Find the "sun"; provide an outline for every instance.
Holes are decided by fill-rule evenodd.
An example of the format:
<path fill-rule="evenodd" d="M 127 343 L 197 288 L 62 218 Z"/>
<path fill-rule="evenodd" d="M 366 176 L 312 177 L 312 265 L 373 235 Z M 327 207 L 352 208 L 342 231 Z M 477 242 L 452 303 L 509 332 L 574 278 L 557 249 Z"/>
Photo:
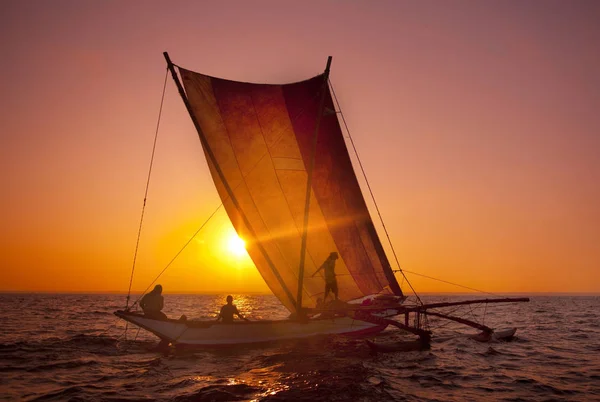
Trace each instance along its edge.
<path fill-rule="evenodd" d="M 227 242 L 227 248 L 230 253 L 236 256 L 241 256 L 246 254 L 245 241 L 234 233 L 228 237 Z"/>

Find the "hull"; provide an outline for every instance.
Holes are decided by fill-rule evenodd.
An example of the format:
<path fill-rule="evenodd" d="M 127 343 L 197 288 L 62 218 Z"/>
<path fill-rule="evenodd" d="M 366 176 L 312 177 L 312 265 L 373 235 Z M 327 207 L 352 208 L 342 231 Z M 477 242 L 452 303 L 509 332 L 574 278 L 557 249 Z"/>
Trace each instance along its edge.
<path fill-rule="evenodd" d="M 509 341 L 513 339 L 516 332 L 518 328 L 511 328 L 502 330 L 498 331 L 494 331 L 492 334 L 488 333 L 482 332 L 478 334 L 469 335 L 470 338 L 480 342 L 499 341 Z"/>
<path fill-rule="evenodd" d="M 152 319 L 140 314 L 122 311 L 116 311 L 115 315 L 135 325 L 147 330 L 162 339 L 177 345 L 202 347 L 249 344 L 306 338 L 312 336 L 333 334 L 358 336 L 375 334 L 385 329 L 387 325 L 379 325 L 345 317 L 311 319 L 304 322 L 292 320 L 241 322 L 226 324 L 211 321 L 184 321 L 168 319 L 164 320 Z"/>

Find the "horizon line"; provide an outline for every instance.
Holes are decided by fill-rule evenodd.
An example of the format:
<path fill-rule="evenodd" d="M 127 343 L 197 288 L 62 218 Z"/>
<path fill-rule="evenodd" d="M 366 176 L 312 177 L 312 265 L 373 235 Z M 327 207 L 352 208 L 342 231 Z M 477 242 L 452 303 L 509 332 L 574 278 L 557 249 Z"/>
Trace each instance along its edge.
<path fill-rule="evenodd" d="M 473 295 L 490 296 L 517 295 L 579 295 L 600 296 L 600 291 L 570 291 L 566 292 L 556 291 L 533 291 L 529 292 L 525 291 L 487 292 L 466 291 L 462 292 L 434 291 L 428 291 L 426 292 L 418 292 L 419 295 Z M 123 291 L 100 291 L 78 290 L 74 291 L 66 290 L 6 290 L 0 289 L 0 294 L 73 294 L 92 295 L 96 294 L 117 295 L 127 296 L 127 292 Z M 236 294 L 261 295 L 270 295 L 275 296 L 271 292 L 253 291 L 237 291 L 233 290 L 227 291 L 183 291 L 182 290 L 163 292 L 164 295 L 213 295 Z M 142 295 L 142 291 L 135 291 L 130 294 Z M 414 293 L 404 295 L 410 297 Z"/>

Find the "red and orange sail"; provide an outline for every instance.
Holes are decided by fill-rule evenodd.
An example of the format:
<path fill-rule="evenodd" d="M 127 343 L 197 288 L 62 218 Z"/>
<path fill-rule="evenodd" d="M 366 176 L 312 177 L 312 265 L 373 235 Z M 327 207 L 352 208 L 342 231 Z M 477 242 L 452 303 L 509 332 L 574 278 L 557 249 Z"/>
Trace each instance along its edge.
<path fill-rule="evenodd" d="M 278 85 L 244 83 L 215 78 L 179 68 L 186 94 L 194 116 L 221 171 L 221 177 L 207 153 L 207 159 L 217 189 L 227 212 L 239 236 L 246 240 L 248 253 L 272 291 L 290 311 L 295 309 L 299 270 L 306 190 L 313 140 L 318 117 L 321 91 L 326 91 L 324 112 L 321 117 L 313 172 L 303 289 L 303 306 L 315 306 L 317 299 L 323 297 L 324 287 L 323 273 L 311 276 L 333 250 L 339 253 L 336 270 L 340 299 L 349 300 L 388 290 L 398 295 L 402 293 L 392 271 L 368 211 L 350 160 L 329 90 L 322 75 L 297 83 Z M 225 179 L 238 205 L 232 200 L 221 178 Z"/>

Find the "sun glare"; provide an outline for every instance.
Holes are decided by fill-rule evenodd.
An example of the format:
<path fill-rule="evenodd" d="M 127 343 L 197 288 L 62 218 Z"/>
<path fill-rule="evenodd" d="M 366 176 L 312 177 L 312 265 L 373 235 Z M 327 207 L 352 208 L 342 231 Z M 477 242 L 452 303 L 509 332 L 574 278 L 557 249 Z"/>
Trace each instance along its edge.
<path fill-rule="evenodd" d="M 242 255 L 246 254 L 245 243 L 243 239 L 242 239 L 234 233 L 229 238 L 227 242 L 227 248 L 229 252 L 236 256 L 242 256 Z"/>

